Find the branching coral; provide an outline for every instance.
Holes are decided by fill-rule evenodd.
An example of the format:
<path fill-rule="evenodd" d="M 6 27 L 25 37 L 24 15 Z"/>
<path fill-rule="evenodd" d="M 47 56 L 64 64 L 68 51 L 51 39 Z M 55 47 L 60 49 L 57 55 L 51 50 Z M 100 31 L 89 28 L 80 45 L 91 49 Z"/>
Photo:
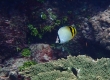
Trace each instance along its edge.
<path fill-rule="evenodd" d="M 30 76 L 32 80 L 59 80 L 61 78 L 65 80 L 69 80 L 66 78 L 70 78 L 70 80 L 72 79 L 73 80 L 97 80 L 95 79 L 99 80 L 102 79 L 100 80 L 105 80 L 109 79 L 110 73 L 110 68 L 109 70 L 110 63 L 110 59 L 106 58 L 98 59 L 96 61 L 89 57 L 85 56 L 81 56 L 75 57 L 70 56 L 66 59 L 62 59 L 55 61 L 48 62 L 46 63 L 38 64 L 27 69 L 23 72 L 22 73 L 25 77 Z M 47 77 L 44 77 L 45 76 Z"/>

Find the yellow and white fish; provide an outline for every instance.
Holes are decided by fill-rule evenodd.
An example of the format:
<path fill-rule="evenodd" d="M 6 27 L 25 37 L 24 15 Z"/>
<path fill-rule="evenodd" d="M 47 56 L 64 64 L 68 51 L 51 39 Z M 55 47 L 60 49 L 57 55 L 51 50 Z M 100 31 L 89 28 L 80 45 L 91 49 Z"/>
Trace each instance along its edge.
<path fill-rule="evenodd" d="M 56 41 L 56 43 L 60 43 L 61 44 L 67 42 L 72 39 L 73 39 L 77 32 L 75 27 L 71 26 L 63 26 L 65 27 L 61 27 L 58 31 L 58 35 Z"/>

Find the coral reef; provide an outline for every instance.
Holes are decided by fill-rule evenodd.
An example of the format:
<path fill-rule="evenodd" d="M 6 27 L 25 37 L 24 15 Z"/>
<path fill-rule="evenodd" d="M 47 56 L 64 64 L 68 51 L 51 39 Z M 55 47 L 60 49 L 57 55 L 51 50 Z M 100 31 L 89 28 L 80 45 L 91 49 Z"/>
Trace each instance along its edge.
<path fill-rule="evenodd" d="M 24 76 L 26 77 L 24 78 L 30 77 L 31 79 L 32 80 L 37 80 L 35 79 L 40 80 L 62 80 L 60 79 L 69 80 L 67 79 L 72 80 L 108 80 L 110 75 L 110 68 L 109 70 L 110 63 L 110 59 L 108 58 L 103 58 L 95 60 L 94 60 L 91 58 L 87 56 L 83 55 L 80 55 L 76 57 L 68 56 L 68 58 L 67 59 L 63 59 L 63 58 L 56 61 L 49 61 L 51 62 L 37 64 L 26 69 L 22 72 L 18 72 Z"/>
<path fill-rule="evenodd" d="M 81 26 L 82 28 L 82 32 L 85 38 L 92 41 L 98 42 L 104 47 L 108 50 L 110 50 L 110 27 L 109 29 L 110 21 L 110 13 L 109 15 L 110 11 L 110 7 L 109 6 L 106 10 L 102 11 L 88 20 L 88 21 L 85 22 L 83 26 Z"/>
<path fill-rule="evenodd" d="M 41 80 L 39 79 L 45 80 L 43 79 L 48 80 L 64 80 L 62 79 L 67 80 L 77 80 L 77 79 L 72 73 L 64 71 L 62 72 L 58 71 L 54 70 L 56 71 L 52 71 L 43 73 L 39 73 L 38 76 L 35 76 L 31 79 L 34 80 Z"/>
<path fill-rule="evenodd" d="M 103 46 L 108 50 L 110 50 L 110 27 L 109 29 L 110 21 L 110 5 L 109 7 L 110 1 L 108 0 L 90 0 L 92 1 L 84 0 L 83 1 L 77 0 L 20 0 L 12 0 L 10 3 L 10 0 L 1 0 L 0 3 L 0 79 L 15 80 L 23 80 L 24 76 L 26 80 L 80 80 L 105 80 L 109 79 L 110 73 L 109 66 L 110 66 L 110 54 L 106 55 L 104 48 L 100 48 L 97 44 L 98 43 Z M 78 33 L 76 37 L 72 40 L 66 44 L 66 43 L 62 45 L 58 44 L 55 44 L 55 40 L 57 36 L 57 32 L 60 27 L 65 26 L 71 25 L 74 24 L 76 28 Z M 95 60 L 89 57 L 88 56 L 94 57 Z M 87 55 L 89 55 L 87 56 L 81 56 L 82 54 Z M 109 58 L 102 58 L 103 57 L 109 57 Z M 77 56 L 78 57 L 71 57 L 73 56 Z M 53 45 L 53 47 L 51 46 L 49 45 Z M 106 53 L 110 53 L 109 51 Z M 68 56 L 68 55 L 72 55 L 72 56 Z M 97 59 L 97 58 L 101 58 L 101 59 Z M 21 77 L 21 79 L 18 78 Z M 37 62 L 38 64 L 35 63 Z M 18 73 L 19 70 L 19 75 Z"/>

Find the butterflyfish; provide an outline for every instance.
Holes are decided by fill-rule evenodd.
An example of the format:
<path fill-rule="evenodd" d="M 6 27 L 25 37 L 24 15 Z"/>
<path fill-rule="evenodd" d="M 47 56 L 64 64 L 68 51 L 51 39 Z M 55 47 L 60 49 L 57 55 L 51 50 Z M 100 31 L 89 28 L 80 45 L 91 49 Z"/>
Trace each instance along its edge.
<path fill-rule="evenodd" d="M 63 26 L 65 27 L 61 27 L 58 31 L 58 35 L 56 41 L 56 43 L 58 43 L 62 44 L 69 41 L 74 38 L 77 32 L 75 27 L 71 26 Z"/>

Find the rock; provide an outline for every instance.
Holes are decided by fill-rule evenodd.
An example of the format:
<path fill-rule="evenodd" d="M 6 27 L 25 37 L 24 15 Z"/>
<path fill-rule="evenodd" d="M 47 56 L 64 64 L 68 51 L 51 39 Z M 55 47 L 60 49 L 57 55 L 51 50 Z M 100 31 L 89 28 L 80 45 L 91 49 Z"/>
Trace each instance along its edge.
<path fill-rule="evenodd" d="M 9 75 L 9 71 L 1 71 L 0 69 L 0 80 L 10 80 L 8 76 Z"/>
<path fill-rule="evenodd" d="M 10 58 L 10 59 L 5 61 L 4 63 L 4 67 L 2 69 L 9 71 L 12 70 L 17 70 L 18 68 L 18 67 L 22 66 L 24 62 L 28 61 L 28 59 L 26 58 Z"/>
<path fill-rule="evenodd" d="M 10 71 L 9 76 L 10 80 L 18 80 L 18 73 L 15 71 Z"/>
<path fill-rule="evenodd" d="M 6 60 L 3 65 L 3 68 L 0 68 L 0 80 L 22 80 L 20 77 L 19 79 L 18 68 L 23 65 L 24 61 L 25 62 L 29 60 L 25 58 L 11 58 L 7 60 Z"/>
<path fill-rule="evenodd" d="M 110 8 L 108 7 L 105 11 L 101 12 L 98 14 L 94 16 L 87 21 L 85 22 L 88 24 L 84 24 L 80 27 L 82 28 L 82 33 L 86 39 L 97 42 L 99 42 L 101 46 L 102 45 L 104 47 L 106 48 L 104 49 L 110 50 Z"/>
<path fill-rule="evenodd" d="M 49 45 L 48 44 L 44 44 L 40 43 L 42 44 L 32 44 L 30 47 L 30 48 L 32 52 L 32 59 L 37 62 L 47 62 L 54 59 L 53 56 L 53 51 Z"/>

